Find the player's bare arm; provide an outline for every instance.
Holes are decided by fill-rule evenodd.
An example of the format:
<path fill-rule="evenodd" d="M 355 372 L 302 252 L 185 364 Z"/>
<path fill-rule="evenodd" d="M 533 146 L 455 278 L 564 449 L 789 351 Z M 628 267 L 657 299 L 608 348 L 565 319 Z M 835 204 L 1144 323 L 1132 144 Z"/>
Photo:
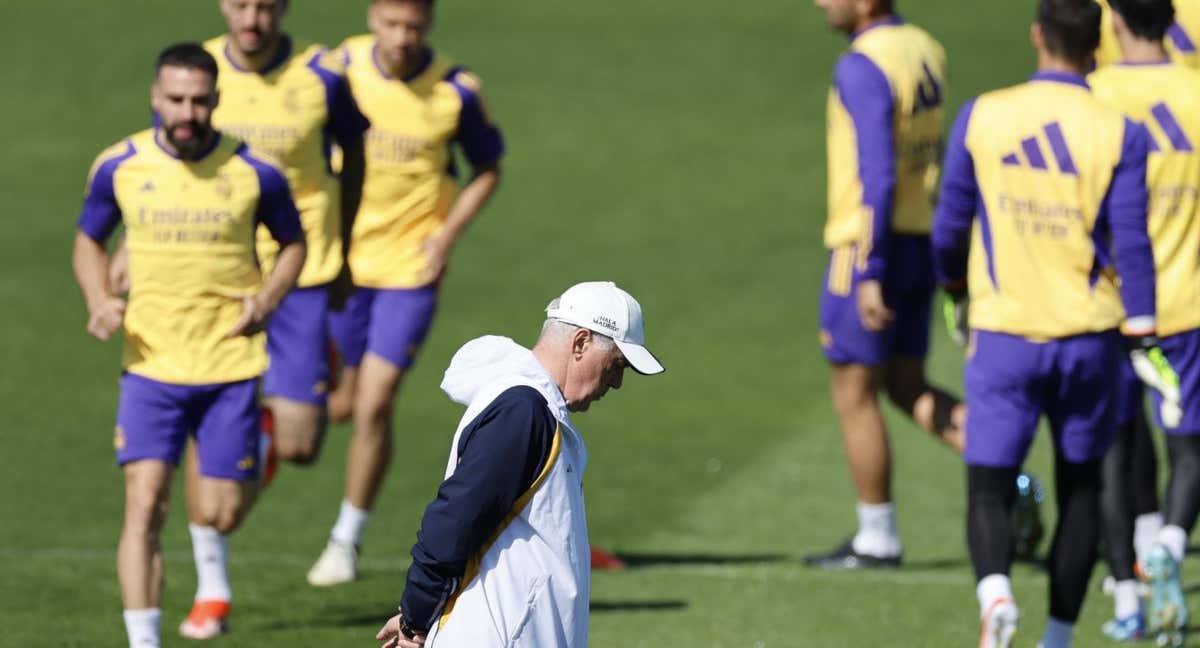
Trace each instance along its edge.
<path fill-rule="evenodd" d="M 300 239 L 283 246 L 277 258 L 275 266 L 260 292 L 243 299 L 243 314 L 237 323 L 227 336 L 232 337 L 243 335 L 251 335 L 262 331 L 271 314 L 278 308 L 279 304 L 295 284 L 306 259 L 306 246 L 304 240 Z"/>
<path fill-rule="evenodd" d="M 116 295 L 128 293 L 131 287 L 129 268 L 128 252 L 123 235 L 109 258 L 109 265 L 108 274 L 110 291 Z"/>
<path fill-rule="evenodd" d="M 467 228 L 491 198 L 500 185 L 500 166 L 498 161 L 480 168 L 472 179 L 462 190 L 448 214 L 447 219 L 437 233 L 426 240 L 423 245 L 425 253 L 429 261 L 427 272 L 429 281 L 436 280 L 444 273 L 454 247 Z"/>
<path fill-rule="evenodd" d="M 87 327 L 88 333 L 102 341 L 107 341 L 122 325 L 126 305 L 124 300 L 113 295 L 109 288 L 109 263 L 107 254 L 102 244 L 82 232 L 77 232 L 73 250 L 72 262 L 76 279 L 84 297 L 89 316 Z"/>

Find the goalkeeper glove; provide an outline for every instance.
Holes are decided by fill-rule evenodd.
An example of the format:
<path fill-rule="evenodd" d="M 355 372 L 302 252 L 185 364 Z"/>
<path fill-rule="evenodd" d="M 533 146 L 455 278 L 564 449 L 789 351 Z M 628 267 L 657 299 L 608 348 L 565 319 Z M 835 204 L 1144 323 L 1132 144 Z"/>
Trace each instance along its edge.
<path fill-rule="evenodd" d="M 1141 381 L 1159 392 L 1162 398 L 1160 417 L 1165 427 L 1172 429 L 1179 427 L 1182 417 L 1182 411 L 1180 405 L 1180 385 L 1178 375 L 1161 349 L 1157 336 L 1152 334 L 1127 337 L 1131 363 L 1135 372 Z"/>
<path fill-rule="evenodd" d="M 948 290 L 943 298 L 943 317 L 946 328 L 953 342 L 959 346 L 966 346 L 968 339 L 968 299 L 965 291 L 952 292 Z"/>

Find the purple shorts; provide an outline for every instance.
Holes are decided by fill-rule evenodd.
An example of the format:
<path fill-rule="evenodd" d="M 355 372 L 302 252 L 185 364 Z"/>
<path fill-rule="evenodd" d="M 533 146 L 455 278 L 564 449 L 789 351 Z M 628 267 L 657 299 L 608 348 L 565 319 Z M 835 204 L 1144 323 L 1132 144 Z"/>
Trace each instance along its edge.
<path fill-rule="evenodd" d="M 437 285 L 432 285 L 414 289 L 381 289 L 356 287 L 344 310 L 330 314 L 330 325 L 333 337 L 344 364 L 348 366 L 360 366 L 364 354 L 368 351 L 403 369 L 411 367 L 420 348 L 428 334 L 437 304 Z"/>
<path fill-rule="evenodd" d="M 936 284 L 929 236 L 895 235 L 892 242 L 888 273 L 883 282 L 885 304 L 896 314 L 889 328 L 879 332 L 869 331 L 864 328 L 858 313 L 855 292 L 858 282 L 854 270 L 857 250 L 854 246 L 837 249 L 831 252 L 819 309 L 820 339 L 826 359 L 833 364 L 881 365 L 894 356 L 923 358 L 928 353 L 932 299 Z"/>
<path fill-rule="evenodd" d="M 1180 381 L 1182 417 L 1180 425 L 1174 429 L 1166 429 L 1161 419 L 1160 409 L 1162 400 L 1158 391 L 1150 388 L 1157 424 L 1169 434 L 1181 436 L 1200 435 L 1200 328 L 1161 338 L 1160 343 L 1164 353 L 1177 373 Z"/>
<path fill-rule="evenodd" d="M 329 372 L 328 349 L 329 331 L 328 320 L 329 286 L 320 286 L 293 289 L 283 300 L 269 322 L 267 330 L 267 346 L 269 366 L 264 376 L 263 389 L 265 395 L 322 406 L 327 399 Z"/>
<path fill-rule="evenodd" d="M 1118 386 L 1113 379 L 1121 369 L 1123 345 L 1117 331 L 1083 335 L 1037 343 L 1013 335 L 984 331 L 973 331 L 973 348 L 965 369 L 966 400 L 968 407 L 964 460 L 969 465 L 1009 468 L 1020 467 L 1035 436 L 1040 417 L 1045 414 L 1049 422 L 1056 456 L 1068 462 L 1079 463 L 1100 459 L 1112 443 L 1116 431 L 1115 408 Z"/>
<path fill-rule="evenodd" d="M 1143 382 L 1137 376 L 1127 355 L 1122 358 L 1117 379 L 1117 389 L 1114 420 L 1119 428 L 1131 423 L 1139 415 L 1139 409 L 1144 407 L 1146 389 Z"/>
<path fill-rule="evenodd" d="M 195 436 L 201 474 L 208 477 L 244 481 L 257 477 L 261 411 L 259 404 L 257 379 L 207 385 L 178 385 L 161 382 L 126 372 L 119 381 L 121 387 L 114 440 L 117 463 L 121 465 L 138 460 L 154 459 L 177 465 L 189 435 Z"/>

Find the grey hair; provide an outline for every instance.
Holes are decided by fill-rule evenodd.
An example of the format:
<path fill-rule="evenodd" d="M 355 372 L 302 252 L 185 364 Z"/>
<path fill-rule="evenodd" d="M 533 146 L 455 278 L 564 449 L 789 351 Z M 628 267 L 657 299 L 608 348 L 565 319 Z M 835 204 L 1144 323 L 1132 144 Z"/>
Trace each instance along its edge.
<path fill-rule="evenodd" d="M 547 318 L 543 324 L 540 335 L 540 339 L 546 339 L 560 341 L 568 339 L 578 330 L 582 329 L 590 332 L 597 348 L 602 351 L 609 351 L 616 345 L 611 337 L 555 318 Z"/>

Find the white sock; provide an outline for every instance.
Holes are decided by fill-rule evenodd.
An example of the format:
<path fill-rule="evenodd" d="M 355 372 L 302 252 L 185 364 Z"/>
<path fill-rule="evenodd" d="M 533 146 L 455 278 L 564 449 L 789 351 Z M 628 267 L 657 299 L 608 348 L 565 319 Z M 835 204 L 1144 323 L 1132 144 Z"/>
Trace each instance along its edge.
<path fill-rule="evenodd" d="M 227 572 L 227 538 L 212 527 L 189 523 L 189 530 L 192 541 L 194 558 L 197 574 L 197 588 L 195 600 L 212 600 L 231 601 L 232 595 Z"/>
<path fill-rule="evenodd" d="M 852 546 L 857 553 L 880 557 L 893 557 L 902 554 L 902 547 L 896 526 L 894 503 L 874 504 L 867 504 L 859 502 L 857 506 L 859 528 L 852 542 Z"/>
<path fill-rule="evenodd" d="M 343 500 L 337 520 L 331 531 L 331 538 L 340 543 L 356 547 L 360 545 L 364 528 L 369 518 L 370 512 L 355 507 L 347 501 Z"/>
<path fill-rule="evenodd" d="M 1074 624 L 1059 620 L 1053 617 L 1049 617 L 1047 621 L 1047 626 L 1041 642 L 1042 648 L 1070 648 L 1073 634 Z"/>
<path fill-rule="evenodd" d="M 980 607 L 980 618 L 984 616 L 994 602 L 1001 599 L 1007 599 L 1016 603 L 1011 587 L 1011 581 L 1009 576 L 1001 574 L 990 574 L 979 581 L 977 585 L 977 597 Z"/>
<path fill-rule="evenodd" d="M 1115 618 L 1120 619 L 1124 619 L 1137 613 L 1141 607 L 1140 600 L 1138 593 L 1138 583 L 1135 579 L 1116 581 L 1113 592 L 1114 600 L 1114 608 Z"/>
<path fill-rule="evenodd" d="M 1157 542 L 1162 545 L 1168 550 L 1175 562 L 1181 564 L 1183 560 L 1186 549 L 1188 534 L 1181 527 L 1174 525 L 1166 525 L 1161 528 L 1157 535 Z"/>
<path fill-rule="evenodd" d="M 159 636 L 159 630 L 161 615 L 161 608 L 145 608 L 147 609 L 124 610 L 123 615 L 130 648 L 156 648 L 160 645 Z"/>
<path fill-rule="evenodd" d="M 1155 512 L 1140 515 L 1135 518 L 1134 543 L 1135 552 L 1139 561 L 1144 561 L 1146 556 L 1156 541 L 1156 537 L 1163 524 L 1163 518 L 1161 512 Z"/>

